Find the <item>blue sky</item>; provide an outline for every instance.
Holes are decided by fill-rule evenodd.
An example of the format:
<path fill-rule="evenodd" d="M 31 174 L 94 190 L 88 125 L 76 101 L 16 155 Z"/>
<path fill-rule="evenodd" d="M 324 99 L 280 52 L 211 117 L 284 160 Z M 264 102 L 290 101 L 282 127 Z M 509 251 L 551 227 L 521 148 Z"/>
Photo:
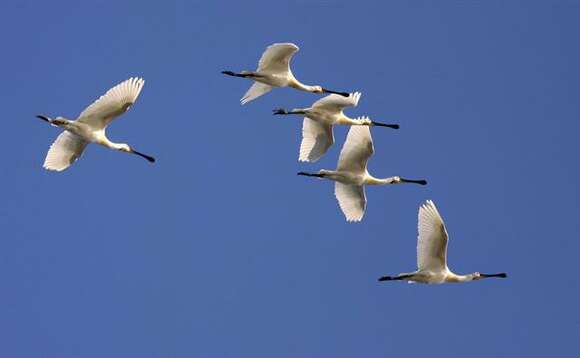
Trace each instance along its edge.
<path fill-rule="evenodd" d="M 0 7 L 3 131 L 0 184 L 0 357 L 370 357 L 431 355 L 453 357 L 573 356 L 580 325 L 577 264 L 580 200 L 578 157 L 580 54 L 578 47 L 580 3 L 573 1 L 300 1 L 286 2 L 64 2 L 3 2 Z M 333 169 L 347 128 L 336 129 L 337 144 L 316 164 L 297 163 L 301 118 L 270 116 L 273 107 L 305 107 L 320 97 L 281 88 L 243 107 L 237 102 L 251 83 L 219 74 L 222 69 L 253 69 L 267 44 L 292 41 L 302 48 L 292 61 L 295 75 L 306 83 L 364 93 L 358 107 L 347 112 L 401 125 L 400 131 L 373 128 L 376 153 L 368 167 L 377 177 L 398 175 L 429 180 L 429 186 L 369 187 L 367 212 L 361 224 L 346 224 L 334 198 L 332 183 L 295 176 L 297 170 Z M 44 155 L 59 131 L 33 117 L 40 113 L 73 117 L 113 85 L 132 76 L 143 76 L 147 82 L 135 106 L 109 128 L 110 139 L 129 143 L 159 159 L 153 166 L 142 159 L 92 145 L 77 163 L 62 174 L 42 170 Z M 380 275 L 414 270 L 417 208 L 424 199 L 434 199 L 450 231 L 449 266 L 458 273 L 507 271 L 510 278 L 459 285 L 430 286 L 375 282 Z"/>

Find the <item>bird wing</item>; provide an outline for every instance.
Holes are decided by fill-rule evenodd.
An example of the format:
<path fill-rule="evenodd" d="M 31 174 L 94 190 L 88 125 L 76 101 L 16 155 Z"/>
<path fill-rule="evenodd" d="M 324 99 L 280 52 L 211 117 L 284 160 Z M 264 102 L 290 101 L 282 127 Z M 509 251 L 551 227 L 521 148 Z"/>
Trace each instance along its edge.
<path fill-rule="evenodd" d="M 259 61 L 257 72 L 283 72 L 289 70 L 289 63 L 292 57 L 299 49 L 299 47 L 292 43 L 275 43 L 266 48 Z"/>
<path fill-rule="evenodd" d="M 241 99 L 240 101 L 242 105 L 247 103 L 267 93 L 272 90 L 273 87 L 269 85 L 259 82 L 254 82 L 254 84 L 252 85 Z"/>
<path fill-rule="evenodd" d="M 61 171 L 67 168 L 77 159 L 81 156 L 88 142 L 76 135 L 68 131 L 63 131 L 56 139 L 51 146 L 45 159 L 43 167 L 48 170 Z"/>
<path fill-rule="evenodd" d="M 310 162 L 315 162 L 323 155 L 334 142 L 334 138 L 332 125 L 313 120 L 307 117 L 303 119 L 302 138 L 300 149 L 299 161 Z"/>
<path fill-rule="evenodd" d="M 313 103 L 312 107 L 321 108 L 331 111 L 335 111 L 337 112 L 341 111 L 346 107 L 352 106 L 356 107 L 360 98 L 361 94 L 360 92 L 354 92 L 349 95 L 349 97 L 344 97 L 340 95 L 336 94 L 331 94 L 322 98 L 317 101 Z"/>
<path fill-rule="evenodd" d="M 418 232 L 417 255 L 417 264 L 419 270 L 442 270 L 447 268 L 446 259 L 447 251 L 448 235 L 443 220 L 438 211 L 435 205 L 431 200 L 427 200 L 419 209 L 418 218 Z"/>
<path fill-rule="evenodd" d="M 340 207 L 345 216 L 347 221 L 352 221 L 356 222 L 361 220 L 364 214 L 366 203 L 366 199 L 364 186 L 352 185 L 335 182 L 335 195 L 338 201 Z"/>
<path fill-rule="evenodd" d="M 350 127 L 346 140 L 341 150 L 338 162 L 337 169 L 356 173 L 360 173 L 366 171 L 367 163 L 370 156 L 374 153 L 374 149 L 371 134 L 368 126 L 358 125 Z"/>
<path fill-rule="evenodd" d="M 104 129 L 113 119 L 127 111 L 130 106 L 135 102 L 141 91 L 144 84 L 144 80 L 140 78 L 131 78 L 110 89 L 102 96 L 88 107 L 79 115 L 78 122 L 89 124 L 96 129 Z"/>

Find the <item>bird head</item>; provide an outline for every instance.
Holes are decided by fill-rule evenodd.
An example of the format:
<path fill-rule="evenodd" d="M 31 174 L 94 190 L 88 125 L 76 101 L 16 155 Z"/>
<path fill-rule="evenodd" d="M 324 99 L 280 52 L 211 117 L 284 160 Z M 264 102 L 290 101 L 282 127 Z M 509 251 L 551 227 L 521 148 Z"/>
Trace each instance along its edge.
<path fill-rule="evenodd" d="M 155 162 L 155 158 L 153 157 L 140 152 L 131 147 L 127 144 L 123 143 L 119 144 L 117 144 L 117 148 L 120 152 L 121 151 L 134 154 L 142 157 L 152 163 Z"/>
<path fill-rule="evenodd" d="M 61 116 L 57 116 L 59 117 L 54 118 L 50 123 L 55 126 L 59 126 L 65 127 L 68 125 L 69 121 L 65 118 Z"/>
<path fill-rule="evenodd" d="M 321 86 L 315 85 L 317 86 L 312 86 L 312 92 L 315 93 L 324 93 L 325 91 Z"/>
<path fill-rule="evenodd" d="M 471 274 L 472 278 L 473 281 L 478 280 L 480 280 L 482 277 L 480 273 L 479 272 L 475 272 Z"/>
<path fill-rule="evenodd" d="M 124 143 L 120 143 L 122 144 L 119 144 L 117 149 L 120 151 L 127 152 L 129 153 L 133 151 L 129 145 Z"/>
<path fill-rule="evenodd" d="M 394 176 L 393 179 L 393 184 L 398 184 L 403 182 L 400 176 Z"/>

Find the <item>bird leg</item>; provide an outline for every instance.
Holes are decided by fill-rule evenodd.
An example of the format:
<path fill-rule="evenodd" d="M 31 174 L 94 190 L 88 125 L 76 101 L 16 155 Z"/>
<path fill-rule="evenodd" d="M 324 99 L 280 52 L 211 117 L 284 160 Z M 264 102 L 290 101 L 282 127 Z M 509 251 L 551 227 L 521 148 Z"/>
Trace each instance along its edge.
<path fill-rule="evenodd" d="M 412 277 L 413 276 L 409 274 L 410 275 L 387 276 L 383 276 L 378 279 L 378 281 L 389 281 L 404 280 Z"/>
<path fill-rule="evenodd" d="M 37 115 L 36 117 L 43 120 L 56 127 L 58 127 L 66 125 L 68 123 L 66 120 L 58 119 L 53 119 L 47 116 L 43 115 Z"/>
<path fill-rule="evenodd" d="M 297 175 L 313 177 L 323 178 L 324 176 L 323 174 L 317 173 L 299 172 L 298 171 Z"/>
<path fill-rule="evenodd" d="M 295 114 L 299 115 L 306 114 L 306 111 L 293 109 L 294 110 L 289 111 L 283 108 L 273 109 L 273 115 L 286 115 Z"/>
<path fill-rule="evenodd" d="M 251 77 L 253 78 L 258 77 L 264 77 L 254 72 L 242 71 L 242 73 L 236 73 L 232 71 L 223 71 L 220 73 L 231 76 L 244 78 Z"/>

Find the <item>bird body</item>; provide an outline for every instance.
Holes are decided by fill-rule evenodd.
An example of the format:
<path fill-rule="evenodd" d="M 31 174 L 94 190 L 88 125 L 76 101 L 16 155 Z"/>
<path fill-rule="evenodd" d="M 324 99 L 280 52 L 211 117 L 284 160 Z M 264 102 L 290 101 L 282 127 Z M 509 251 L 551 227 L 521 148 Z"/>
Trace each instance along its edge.
<path fill-rule="evenodd" d="M 336 170 L 327 170 L 323 169 L 316 173 L 299 172 L 298 175 L 323 178 L 335 181 L 335 195 L 347 221 L 360 221 L 364 215 L 366 204 L 366 197 L 364 187 L 367 185 L 382 185 L 408 183 L 412 183 L 426 185 L 426 180 L 416 180 L 406 179 L 396 176 L 385 178 L 377 178 L 371 175 L 367 169 L 367 164 L 370 157 L 374 152 L 374 148 L 370 131 L 368 126 L 351 126 L 340 154 L 338 164 Z"/>
<path fill-rule="evenodd" d="M 413 282 L 429 284 L 454 283 L 473 281 L 491 277 L 495 277 L 504 278 L 508 276 L 504 273 L 490 274 L 482 274 L 478 272 L 464 275 L 458 275 L 449 270 L 447 263 L 447 253 L 448 235 L 443 221 L 435 205 L 431 200 L 427 200 L 419 209 L 418 218 L 417 270 L 409 273 L 402 273 L 396 276 L 382 276 L 378 281 L 385 281 L 404 280 L 409 282 Z"/>
<path fill-rule="evenodd" d="M 271 91 L 275 87 L 290 87 L 299 90 L 314 93 L 336 93 L 340 95 L 348 97 L 348 93 L 332 91 L 324 88 L 318 85 L 306 85 L 297 80 L 290 68 L 290 62 L 293 56 L 300 48 L 292 43 L 276 43 L 267 47 L 261 57 L 256 71 L 241 71 L 239 74 L 232 71 L 222 71 L 223 74 L 236 77 L 248 78 L 255 81 L 245 94 L 240 101 L 243 105 Z"/>
<path fill-rule="evenodd" d="M 293 114 L 300 115 L 304 115 L 302 134 L 302 141 L 300 146 L 299 161 L 310 162 L 315 162 L 323 156 L 334 142 L 333 126 L 338 125 L 363 125 L 370 126 L 374 125 L 394 128 L 398 130 L 399 126 L 395 124 L 388 124 L 372 121 L 367 117 L 351 118 L 345 115 L 343 110 L 347 107 L 356 107 L 361 96 L 361 92 L 354 92 L 347 97 L 331 94 L 317 101 L 310 108 L 297 108 L 290 111 L 280 108 L 273 111 L 274 115 L 288 115 Z"/>
<path fill-rule="evenodd" d="M 48 170 L 61 171 L 67 168 L 81 156 L 86 146 L 90 143 L 95 143 L 112 149 L 136 154 L 154 163 L 154 158 L 139 152 L 124 143 L 116 143 L 109 140 L 106 135 L 106 129 L 112 120 L 121 114 L 127 111 L 137 98 L 144 84 L 144 80 L 139 78 L 131 78 L 114 87 L 83 111 L 75 121 L 69 120 L 63 117 L 57 117 L 53 119 L 43 115 L 38 115 L 37 117 L 51 124 L 64 130 L 50 147 L 43 166 Z"/>

